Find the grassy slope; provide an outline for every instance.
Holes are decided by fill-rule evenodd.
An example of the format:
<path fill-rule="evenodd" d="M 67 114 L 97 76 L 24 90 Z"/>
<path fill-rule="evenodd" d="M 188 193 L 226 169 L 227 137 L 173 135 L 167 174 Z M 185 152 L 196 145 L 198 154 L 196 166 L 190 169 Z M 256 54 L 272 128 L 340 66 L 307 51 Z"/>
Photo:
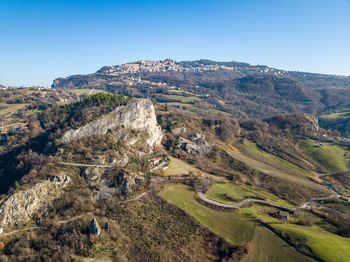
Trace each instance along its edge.
<path fill-rule="evenodd" d="M 187 103 L 196 101 L 200 101 L 202 99 L 196 96 L 189 96 L 189 97 L 178 95 L 163 95 L 166 96 L 169 98 L 179 100 L 184 103 Z"/>
<path fill-rule="evenodd" d="M 214 200 L 229 204 L 234 202 L 228 198 L 237 199 L 239 201 L 244 199 L 253 197 L 257 198 L 261 198 L 279 205 L 293 207 L 295 206 L 286 201 L 277 197 L 276 196 L 261 189 L 255 188 L 254 189 L 242 184 L 234 183 L 227 183 L 225 184 L 217 184 L 210 188 L 206 194 L 207 197 Z"/>
<path fill-rule="evenodd" d="M 295 172 L 308 176 L 312 176 L 311 172 L 308 171 L 292 163 L 281 158 L 271 154 L 259 148 L 255 143 L 247 140 L 243 142 L 243 144 L 246 148 L 252 152 L 256 153 L 261 156 L 276 163 L 277 164 L 285 167 L 290 169 Z"/>
<path fill-rule="evenodd" d="M 193 171 L 196 172 L 200 171 L 200 170 L 182 160 L 170 156 L 170 163 L 168 169 L 166 169 L 166 174 L 171 176 L 174 175 L 179 175 L 188 174 L 189 171 Z"/>
<path fill-rule="evenodd" d="M 342 112 L 334 113 L 327 115 L 323 115 L 320 117 L 328 119 L 347 118 L 350 118 L 350 111 L 347 111 L 350 109 L 346 108 L 348 109 L 344 109 Z"/>
<path fill-rule="evenodd" d="M 208 208 L 198 203 L 194 198 L 194 192 L 190 187 L 182 185 L 173 185 L 165 189 L 162 193 L 163 197 L 170 202 L 183 209 L 189 213 L 199 221 L 213 231 L 234 244 L 239 244 L 245 241 L 251 241 L 252 245 L 251 252 L 242 260 L 245 262 L 257 261 L 264 262 L 278 262 L 282 261 L 286 262 L 299 261 L 313 261 L 299 253 L 293 248 L 289 246 L 277 236 L 267 229 L 256 225 L 249 217 L 236 213 L 230 213 L 218 211 Z"/>
<path fill-rule="evenodd" d="M 290 262 L 301 261 L 305 262 L 314 260 L 309 258 L 298 253 L 294 248 L 289 246 L 283 241 L 278 237 L 277 237 L 269 230 L 264 227 L 257 226 L 254 232 L 254 236 L 252 240 L 252 246 L 251 253 L 241 261 L 243 262 L 269 261 L 277 261 Z"/>
<path fill-rule="evenodd" d="M 182 185 L 176 185 L 167 187 L 162 193 L 162 197 L 189 213 L 199 221 L 214 232 L 219 234 L 227 240 L 234 244 L 240 244 L 245 241 L 248 241 L 252 238 L 255 225 L 247 220 L 247 218 L 236 213 L 231 213 L 214 210 L 200 204 L 194 199 L 194 191 L 190 187 Z"/>
<path fill-rule="evenodd" d="M 342 171 L 346 169 L 346 156 L 344 155 L 348 152 L 341 147 L 342 146 L 328 144 L 322 145 L 324 146 L 315 145 L 313 141 L 309 140 L 305 140 L 300 143 L 299 147 L 303 152 L 322 166 L 329 172 L 335 172 Z"/>
<path fill-rule="evenodd" d="M 195 174 L 196 176 L 199 171 L 202 175 L 202 176 L 209 177 L 217 181 L 224 181 L 225 179 L 223 178 L 211 175 L 204 172 L 180 159 L 176 158 L 170 156 L 170 163 L 168 169 L 165 169 L 166 175 L 173 176 L 178 176 L 189 173 L 189 171 L 193 171 Z"/>
<path fill-rule="evenodd" d="M 80 96 L 81 95 L 87 94 L 89 95 L 93 95 L 99 93 L 107 93 L 106 91 L 93 89 L 69 89 L 66 91 L 68 91 Z"/>
<path fill-rule="evenodd" d="M 4 116 L 8 114 L 13 114 L 17 112 L 19 110 L 26 107 L 26 106 L 30 104 L 28 104 L 22 103 L 24 104 L 12 104 L 0 103 L 0 106 L 5 108 L 0 111 L 0 116 Z"/>
<path fill-rule="evenodd" d="M 311 188 L 316 189 L 327 192 L 322 186 L 310 181 L 310 180 L 303 176 L 298 176 L 290 174 L 288 174 L 274 167 L 267 163 L 260 161 L 254 159 L 250 157 L 236 152 L 230 148 L 225 144 L 220 142 L 218 142 L 218 146 L 222 149 L 227 151 L 232 157 L 245 163 L 251 167 L 265 173 L 266 174 L 271 176 L 274 177 L 285 179 L 293 183 L 302 185 Z"/>
<path fill-rule="evenodd" d="M 283 232 L 296 239 L 306 239 L 306 243 L 311 249 L 315 254 L 325 261 L 332 261 L 336 262 L 341 261 L 350 261 L 350 239 L 341 237 L 330 233 L 315 226 L 313 227 L 307 227 L 290 224 L 273 224 L 272 226 L 276 229 Z"/>

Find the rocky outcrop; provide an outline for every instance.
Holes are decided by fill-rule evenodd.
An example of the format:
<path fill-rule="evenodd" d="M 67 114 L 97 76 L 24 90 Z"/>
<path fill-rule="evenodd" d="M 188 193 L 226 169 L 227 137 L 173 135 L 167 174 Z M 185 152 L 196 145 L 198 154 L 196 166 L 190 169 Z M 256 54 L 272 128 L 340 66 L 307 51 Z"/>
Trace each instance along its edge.
<path fill-rule="evenodd" d="M 123 170 L 115 177 L 116 179 L 116 188 L 122 192 L 122 194 L 129 192 L 130 192 L 133 186 L 140 183 L 145 179 L 145 175 L 143 173 L 139 173 L 125 170 Z"/>
<path fill-rule="evenodd" d="M 71 182 L 70 177 L 65 175 L 61 175 L 52 177 L 47 180 L 36 183 L 35 185 L 27 189 L 21 189 L 6 197 L 0 205 L 0 225 L 5 228 L 11 226 L 18 224 L 24 223 L 31 220 L 33 216 L 48 209 L 51 204 L 52 204 L 53 200 L 59 197 L 63 194 L 63 189 L 67 187 Z"/>
<path fill-rule="evenodd" d="M 278 116 L 263 120 L 266 122 L 271 126 L 275 126 L 280 129 L 289 129 L 296 133 L 305 135 L 305 134 L 318 132 L 319 130 L 319 125 L 318 118 L 315 116 L 310 114 L 300 113 L 296 113 L 292 114 L 288 114 L 278 115 Z"/>
<path fill-rule="evenodd" d="M 175 128 L 170 132 L 175 135 L 179 135 L 183 133 L 187 133 L 188 132 L 188 128 L 182 127 L 179 127 Z"/>
<path fill-rule="evenodd" d="M 136 130 L 145 132 L 148 136 L 145 142 L 151 147 L 161 144 L 162 135 L 161 128 L 157 123 L 155 111 L 151 100 L 147 99 L 143 99 L 141 100 L 133 101 L 124 106 L 117 107 L 114 111 L 76 130 L 71 130 L 67 132 L 62 136 L 61 141 L 65 143 L 68 143 L 74 139 L 79 139 L 95 135 L 103 135 L 108 133 L 106 132 L 112 132 L 125 139 L 126 137 L 126 130 Z M 130 143 L 136 143 L 129 136 Z"/>
<path fill-rule="evenodd" d="M 91 167 L 84 169 L 83 175 L 85 179 L 86 180 L 91 182 L 96 181 L 100 180 L 101 174 L 100 170 L 96 167 L 93 168 Z"/>
<path fill-rule="evenodd" d="M 209 143 L 205 141 L 204 135 L 200 134 L 194 134 L 188 139 L 181 137 L 180 138 L 179 143 L 180 141 L 179 148 L 179 149 L 189 154 L 194 155 L 205 155 L 209 153 L 212 150 L 213 146 L 209 144 Z"/>
<path fill-rule="evenodd" d="M 303 114 L 305 119 L 308 121 L 310 128 L 311 131 L 318 131 L 319 129 L 319 123 L 318 119 L 315 115 L 307 114 Z"/>
<path fill-rule="evenodd" d="M 91 235 L 99 236 L 101 232 L 101 228 L 98 223 L 95 217 L 94 217 L 91 222 L 90 225 L 89 231 Z"/>

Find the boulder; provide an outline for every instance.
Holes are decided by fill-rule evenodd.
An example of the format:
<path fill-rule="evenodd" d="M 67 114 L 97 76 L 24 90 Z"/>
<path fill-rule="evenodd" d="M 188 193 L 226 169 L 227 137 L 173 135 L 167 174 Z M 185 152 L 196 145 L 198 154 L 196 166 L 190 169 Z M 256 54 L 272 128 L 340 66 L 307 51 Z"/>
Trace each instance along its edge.
<path fill-rule="evenodd" d="M 91 222 L 90 225 L 89 231 L 91 235 L 99 236 L 101 232 L 101 228 L 98 223 L 95 217 L 94 217 Z"/>

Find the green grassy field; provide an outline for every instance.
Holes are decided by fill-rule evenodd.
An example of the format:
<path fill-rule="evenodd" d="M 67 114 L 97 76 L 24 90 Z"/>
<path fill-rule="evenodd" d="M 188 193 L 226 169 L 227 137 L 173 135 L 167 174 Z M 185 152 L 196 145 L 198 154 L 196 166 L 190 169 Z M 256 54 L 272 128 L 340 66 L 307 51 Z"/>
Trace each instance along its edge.
<path fill-rule="evenodd" d="M 276 204 L 283 206 L 290 207 L 295 207 L 291 203 L 279 198 L 274 195 L 263 190 L 258 188 L 251 188 L 245 185 L 237 183 L 228 183 L 224 184 L 217 184 L 211 187 L 205 195 L 210 199 L 225 203 L 230 204 L 241 201 L 248 198 L 261 198 Z"/>
<path fill-rule="evenodd" d="M 290 224 L 273 224 L 272 227 L 278 230 L 287 234 L 291 237 L 295 239 L 302 239 L 306 244 L 313 252 L 315 254 L 323 260 L 331 262 L 346 261 L 350 261 L 350 239 L 341 237 L 321 229 L 315 226 L 313 227 L 307 227 Z"/>
<path fill-rule="evenodd" d="M 322 115 L 321 118 L 331 119 L 344 118 L 350 118 L 350 113 L 349 108 L 347 108 L 342 111 L 343 112 L 334 113 L 327 115 Z"/>
<path fill-rule="evenodd" d="M 169 98 L 178 100 L 184 103 L 188 103 L 192 102 L 199 101 L 202 99 L 196 96 L 189 96 L 189 97 L 178 95 L 163 95 Z"/>
<path fill-rule="evenodd" d="M 177 95 L 179 95 L 186 94 L 192 96 L 196 96 L 196 95 L 190 92 L 184 90 L 170 89 L 169 88 L 168 92 L 173 93 Z"/>
<path fill-rule="evenodd" d="M 312 173 L 288 161 L 276 156 L 269 153 L 259 148 L 254 142 L 248 140 L 244 140 L 243 144 L 247 149 L 269 160 L 273 161 L 277 164 L 285 167 L 290 169 L 295 172 L 308 176 L 312 176 Z"/>
<path fill-rule="evenodd" d="M 178 175 L 188 174 L 189 171 L 197 172 L 200 171 L 200 170 L 192 166 L 184 161 L 177 158 L 171 157 L 170 158 L 170 163 L 168 169 L 166 169 L 167 176 L 168 175 L 173 175 L 180 176 Z"/>
<path fill-rule="evenodd" d="M 194 198 L 194 192 L 191 187 L 179 184 L 167 187 L 162 193 L 161 196 L 171 203 L 186 211 L 204 225 L 214 232 L 223 237 L 230 242 L 237 245 L 247 241 L 251 243 L 251 249 L 248 255 L 242 260 L 245 262 L 251 262 L 255 261 L 264 262 L 274 262 L 313 261 L 307 257 L 303 256 L 266 228 L 258 226 L 251 217 L 235 212 L 224 212 L 211 209 L 198 203 Z"/>
<path fill-rule="evenodd" d="M 4 116 L 9 114 L 13 114 L 17 112 L 18 110 L 23 109 L 30 104 L 24 104 L 26 103 L 20 104 L 12 104 L 0 103 L 0 107 L 4 109 L 0 110 L 0 116 Z"/>
<path fill-rule="evenodd" d="M 287 173 L 280 168 L 277 168 L 270 164 L 265 161 L 252 158 L 252 157 L 236 151 L 231 148 L 227 145 L 219 141 L 215 144 L 221 149 L 226 151 L 229 154 L 235 159 L 239 160 L 245 163 L 251 167 L 265 173 L 266 174 L 275 177 L 285 179 L 289 181 L 298 185 L 299 184 L 304 186 L 322 191 L 327 192 L 324 187 L 313 182 L 304 176 L 298 176 L 294 174 Z"/>
<path fill-rule="evenodd" d="M 217 211 L 209 208 L 198 203 L 194 198 L 194 192 L 191 187 L 179 184 L 167 187 L 162 193 L 162 197 L 169 201 L 171 203 L 186 211 L 210 229 L 232 243 L 239 245 L 245 241 L 249 241 L 253 236 L 255 224 L 249 221 L 246 217 L 242 216 L 238 213 Z"/>
<path fill-rule="evenodd" d="M 255 229 L 253 239 L 251 240 L 252 246 L 250 254 L 243 258 L 242 262 L 270 261 L 289 262 L 294 262 L 301 261 L 305 262 L 314 261 L 314 260 L 303 255 L 299 253 L 292 247 L 286 244 L 286 243 L 265 227 L 257 226 Z"/>
<path fill-rule="evenodd" d="M 346 154 L 349 151 L 344 150 L 341 146 L 329 144 L 327 143 L 322 146 L 316 145 L 313 141 L 309 140 L 304 140 L 299 144 L 299 148 L 308 156 L 314 160 L 322 166 L 329 172 L 335 172 L 342 171 L 346 169 Z"/>
<path fill-rule="evenodd" d="M 93 95 L 99 93 L 107 93 L 107 92 L 103 90 L 91 89 L 67 89 L 69 90 L 65 90 L 71 92 L 79 96 L 82 95 Z"/>
<path fill-rule="evenodd" d="M 212 175 L 209 174 L 204 172 L 193 166 L 180 159 L 176 158 L 170 156 L 170 162 L 168 168 L 169 169 L 165 169 L 166 175 L 169 176 L 178 176 L 186 174 L 186 175 L 190 172 L 188 171 L 193 171 L 196 176 L 199 172 L 202 176 L 206 177 L 210 177 L 216 181 L 225 181 L 225 178 Z"/>

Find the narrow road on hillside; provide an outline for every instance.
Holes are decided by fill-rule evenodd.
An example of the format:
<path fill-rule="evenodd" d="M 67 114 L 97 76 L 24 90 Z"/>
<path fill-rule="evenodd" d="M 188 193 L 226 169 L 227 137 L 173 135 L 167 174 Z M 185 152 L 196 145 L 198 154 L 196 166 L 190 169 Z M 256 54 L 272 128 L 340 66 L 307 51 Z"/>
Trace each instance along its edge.
<path fill-rule="evenodd" d="M 3 237 L 4 235 L 4 237 L 12 235 L 17 233 L 22 232 L 33 230 L 39 229 L 43 227 L 39 226 L 33 226 L 31 227 L 30 227 L 22 229 L 15 230 L 5 233 L 1 234 L 0 237 Z"/>
<path fill-rule="evenodd" d="M 350 158 L 347 159 L 346 170 L 344 171 L 337 172 L 322 174 L 318 174 L 316 177 L 320 182 L 331 190 L 334 194 L 328 197 L 330 197 L 331 198 L 333 196 L 341 197 L 342 196 L 335 188 L 322 178 L 323 177 L 334 175 L 341 175 L 345 174 L 350 171 Z"/>
<path fill-rule="evenodd" d="M 327 197 L 322 197 L 309 200 L 300 206 L 301 207 L 294 208 L 278 205 L 265 200 L 255 199 L 246 199 L 236 204 L 226 204 L 213 200 L 207 198 L 202 192 L 198 192 L 197 195 L 199 199 L 209 204 L 214 205 L 218 207 L 230 209 L 238 209 L 250 204 L 251 203 L 258 203 L 269 206 L 284 210 L 293 211 L 293 212 L 299 210 L 309 210 L 311 209 L 311 202 L 319 201 L 321 200 L 325 200 L 339 197 L 334 195 Z M 323 207 L 312 207 L 313 208 L 319 209 L 323 209 Z"/>
<path fill-rule="evenodd" d="M 274 207 L 281 209 L 292 211 L 303 210 L 309 210 L 312 208 L 322 209 L 325 207 L 312 207 L 311 204 L 313 202 L 331 199 L 340 198 L 341 194 L 338 192 L 330 185 L 324 180 L 323 181 L 322 177 L 336 174 L 344 174 L 350 171 L 349 169 L 350 157 L 347 161 L 347 170 L 344 171 L 317 175 L 316 178 L 334 193 L 334 194 L 328 196 L 310 199 L 300 206 L 301 207 L 293 208 L 287 207 L 275 204 L 265 200 L 255 199 L 248 199 L 244 200 L 239 203 L 235 204 L 226 204 L 213 200 L 207 198 L 202 192 L 198 192 L 197 195 L 199 199 L 209 204 L 224 208 L 233 209 L 237 209 L 247 205 L 251 203 L 258 203 Z"/>
<path fill-rule="evenodd" d="M 197 195 L 201 200 L 207 203 L 220 207 L 226 208 L 230 208 L 237 209 L 247 205 L 251 203 L 260 203 L 266 205 L 267 205 L 278 208 L 292 211 L 294 209 L 293 208 L 281 206 L 264 200 L 256 199 L 246 199 L 236 204 L 226 204 L 209 199 L 201 192 L 198 192 Z"/>
<path fill-rule="evenodd" d="M 78 163 L 66 162 L 58 162 L 58 164 L 63 165 L 71 166 L 84 167 L 91 167 L 108 168 L 113 168 L 116 166 L 107 165 L 91 164 Z"/>
<path fill-rule="evenodd" d="M 82 214 L 78 216 L 71 218 L 67 220 L 58 221 L 59 224 L 66 224 L 70 222 L 72 222 L 79 219 L 84 217 L 89 216 L 96 213 L 96 211 L 91 211 L 93 212 L 87 212 L 89 213 Z"/>
<path fill-rule="evenodd" d="M 127 200 L 123 201 L 117 202 L 119 204 L 123 203 L 127 203 L 135 201 L 141 198 L 147 194 L 147 192 L 143 192 L 143 193 L 132 199 Z"/>

